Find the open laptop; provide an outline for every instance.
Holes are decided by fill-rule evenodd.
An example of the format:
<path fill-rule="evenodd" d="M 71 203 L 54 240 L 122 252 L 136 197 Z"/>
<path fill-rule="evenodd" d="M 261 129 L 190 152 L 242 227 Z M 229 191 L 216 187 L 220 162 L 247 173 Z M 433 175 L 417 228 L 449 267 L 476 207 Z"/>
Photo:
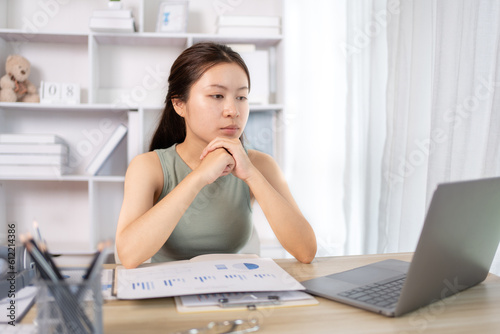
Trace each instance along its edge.
<path fill-rule="evenodd" d="M 500 177 L 478 180 L 441 184 L 435 190 L 411 264 L 407 262 L 393 259 L 379 262 L 347 271 L 301 282 L 309 293 L 389 316 L 399 316 L 462 291 L 483 281 L 487 276 L 500 240 Z"/>

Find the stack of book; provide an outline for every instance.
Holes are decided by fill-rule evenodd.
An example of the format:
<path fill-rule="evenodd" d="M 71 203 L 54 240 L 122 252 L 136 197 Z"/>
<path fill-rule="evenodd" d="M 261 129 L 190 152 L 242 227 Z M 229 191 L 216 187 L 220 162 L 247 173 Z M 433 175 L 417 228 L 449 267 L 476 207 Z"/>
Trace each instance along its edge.
<path fill-rule="evenodd" d="M 128 33 L 135 32 L 135 24 L 133 16 L 131 10 L 119 9 L 110 9 L 106 10 L 95 10 L 90 18 L 89 24 L 89 28 L 93 31 L 98 32 L 123 32 Z"/>
<path fill-rule="evenodd" d="M 255 35 L 264 36 L 281 35 L 281 18 L 278 16 L 241 16 L 223 15 L 218 17 L 217 26 L 217 31 L 219 34 L 230 35 Z"/>
<path fill-rule="evenodd" d="M 36 176 L 60 176 L 66 173 L 69 159 L 69 151 L 67 143 L 57 135 L 51 134 L 0 134 L 0 176 L 21 176 L 25 177 Z"/>

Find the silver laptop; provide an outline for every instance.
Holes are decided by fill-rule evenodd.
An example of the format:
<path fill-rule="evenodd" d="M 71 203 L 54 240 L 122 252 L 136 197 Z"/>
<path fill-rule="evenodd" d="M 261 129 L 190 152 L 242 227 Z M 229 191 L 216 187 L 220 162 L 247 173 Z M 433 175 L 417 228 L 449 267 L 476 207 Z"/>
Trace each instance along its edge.
<path fill-rule="evenodd" d="M 411 263 L 392 259 L 379 262 L 347 271 L 301 282 L 309 293 L 389 316 L 399 316 L 469 288 L 483 281 L 487 276 L 500 240 L 500 177 L 442 184 L 435 190 L 424 224 L 417 247 L 414 253 Z"/>

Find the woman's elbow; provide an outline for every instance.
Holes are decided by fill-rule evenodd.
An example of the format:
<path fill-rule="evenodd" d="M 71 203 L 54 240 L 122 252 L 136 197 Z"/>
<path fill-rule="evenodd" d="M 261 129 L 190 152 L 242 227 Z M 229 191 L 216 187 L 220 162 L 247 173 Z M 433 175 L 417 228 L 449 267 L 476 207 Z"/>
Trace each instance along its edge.
<path fill-rule="evenodd" d="M 117 238 L 116 245 L 116 251 L 118 263 L 120 263 L 127 269 L 133 269 L 137 267 L 140 263 L 127 253 L 120 244 Z"/>
<path fill-rule="evenodd" d="M 296 257 L 296 259 L 300 262 L 304 264 L 309 264 L 314 260 L 316 253 L 316 248 L 314 248 L 314 250 L 301 255 Z"/>
<path fill-rule="evenodd" d="M 298 261 L 302 263 L 307 264 L 311 263 L 314 259 L 316 255 L 317 249 L 317 244 L 315 239 L 312 243 L 311 241 L 306 248 L 306 249 L 301 252 L 296 256 L 295 257 Z"/>
<path fill-rule="evenodd" d="M 120 258 L 120 253 L 118 253 L 118 256 L 122 265 L 127 269 L 133 269 L 137 267 L 142 262 L 139 262 L 130 257 L 125 256 L 121 257 Z"/>

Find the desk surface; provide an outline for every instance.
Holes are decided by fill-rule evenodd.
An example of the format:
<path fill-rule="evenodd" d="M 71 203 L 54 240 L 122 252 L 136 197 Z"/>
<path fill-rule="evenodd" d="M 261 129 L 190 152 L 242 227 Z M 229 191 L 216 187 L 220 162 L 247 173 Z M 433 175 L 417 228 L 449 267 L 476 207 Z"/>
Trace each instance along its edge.
<path fill-rule="evenodd" d="M 126 301 L 108 301 L 103 305 L 105 333 L 166 333 L 202 327 L 211 321 L 218 321 L 238 319 L 258 319 L 262 328 L 256 333 L 413 333 L 500 333 L 500 277 L 490 274 L 483 283 L 449 298 L 398 318 L 390 318 L 318 297 L 319 304 L 312 306 L 260 309 L 252 311 L 231 311 L 184 314 L 177 313 L 174 298 Z M 275 261 L 299 281 L 347 270 L 355 267 L 390 258 L 411 261 L 411 253 L 401 254 L 372 255 L 316 258 L 312 264 L 300 264 L 296 260 L 282 259 Z M 36 312 L 34 307 L 23 320 L 23 323 L 33 321 Z"/>

